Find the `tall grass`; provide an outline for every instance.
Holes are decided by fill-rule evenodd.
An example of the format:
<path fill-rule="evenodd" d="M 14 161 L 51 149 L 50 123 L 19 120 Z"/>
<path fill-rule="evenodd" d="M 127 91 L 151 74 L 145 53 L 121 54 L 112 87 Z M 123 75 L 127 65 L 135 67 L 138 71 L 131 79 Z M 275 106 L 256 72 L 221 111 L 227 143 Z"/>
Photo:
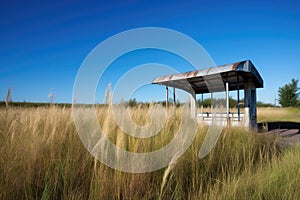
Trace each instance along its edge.
<path fill-rule="evenodd" d="M 282 157 L 274 159 L 272 162 L 268 162 L 265 166 L 259 168 L 254 172 L 249 171 L 245 171 L 238 177 L 225 183 L 226 187 L 219 184 L 215 184 L 211 189 L 207 197 L 212 199 L 216 198 L 221 199 L 290 199 L 300 199 L 300 178 L 299 180 L 300 172 L 300 158 L 299 160 L 300 152 L 300 148 L 299 144 L 291 149 L 285 151 Z"/>
<path fill-rule="evenodd" d="M 18 108 L 2 109 L 0 113 L 0 199 L 218 199 L 222 198 L 235 199 L 249 199 L 292 198 L 300 196 L 299 183 L 299 160 L 300 148 L 285 150 L 275 143 L 277 139 L 271 136 L 252 134 L 240 128 L 230 128 L 224 129 L 220 138 L 215 147 L 209 155 L 203 159 L 198 159 L 198 153 L 208 127 L 199 123 L 196 137 L 191 146 L 180 159 L 171 165 L 158 171 L 140 174 L 134 174 L 117 171 L 102 164 L 91 156 L 82 144 L 76 131 L 70 108 L 61 108 L 53 106 L 48 108 Z M 169 117 L 163 130 L 157 135 L 148 139 L 140 139 L 129 136 L 122 132 L 114 122 L 109 108 L 102 107 L 97 109 L 97 115 L 101 126 L 106 132 L 111 141 L 121 148 L 134 152 L 149 152 L 160 148 L 171 141 L 179 126 L 180 118 L 179 111 L 177 117 Z M 146 124 L 149 120 L 147 108 L 137 107 L 131 109 L 131 117 L 140 125 Z"/>
<path fill-rule="evenodd" d="M 277 107 L 273 108 L 269 107 L 270 108 L 259 108 L 258 111 L 258 122 L 281 121 L 300 122 L 300 108 L 285 108 Z"/>

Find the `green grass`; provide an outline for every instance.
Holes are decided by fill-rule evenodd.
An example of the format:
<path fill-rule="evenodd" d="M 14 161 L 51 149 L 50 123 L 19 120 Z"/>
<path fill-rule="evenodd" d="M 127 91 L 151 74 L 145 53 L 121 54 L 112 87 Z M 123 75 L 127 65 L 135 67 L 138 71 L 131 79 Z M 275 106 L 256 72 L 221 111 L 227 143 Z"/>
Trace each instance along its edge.
<path fill-rule="evenodd" d="M 71 108 L 52 107 L 0 109 L 0 199 L 300 199 L 300 154 L 300 145 L 290 149 L 285 149 L 277 143 L 278 138 L 265 135 L 259 135 L 248 132 L 241 128 L 229 128 L 224 130 L 215 147 L 209 155 L 203 159 L 198 159 L 198 153 L 208 127 L 199 124 L 196 138 L 191 146 L 179 160 L 172 165 L 158 171 L 140 174 L 125 173 L 109 168 L 93 158 L 81 143 L 72 120 Z M 180 117 L 170 118 L 166 126 L 158 135 L 148 140 L 135 138 L 122 133 L 113 121 L 107 107 L 97 108 L 97 116 L 102 127 L 108 131 L 108 137 L 117 145 L 131 151 L 142 152 L 152 151 L 163 146 L 172 139 L 178 128 Z M 284 121 L 291 120 L 300 121 L 299 110 L 293 109 L 274 109 L 259 110 L 259 120 L 278 120 L 278 116 L 274 115 L 277 111 L 284 115 L 280 118 Z M 147 108 L 138 107 L 131 110 L 132 117 L 138 124 L 143 124 L 150 120 L 146 114 Z"/>
<path fill-rule="evenodd" d="M 218 196 L 218 198 L 223 199 L 300 199 L 300 181 L 299 177 L 300 173 L 300 158 L 299 160 L 300 152 L 300 146 L 298 145 L 285 151 L 280 158 L 273 159 L 272 162 L 269 162 L 265 165 L 254 172 L 248 171 L 244 171 L 240 176 L 233 180 L 225 183 L 225 187 L 219 185 L 215 185 L 209 194 L 211 198 Z"/>

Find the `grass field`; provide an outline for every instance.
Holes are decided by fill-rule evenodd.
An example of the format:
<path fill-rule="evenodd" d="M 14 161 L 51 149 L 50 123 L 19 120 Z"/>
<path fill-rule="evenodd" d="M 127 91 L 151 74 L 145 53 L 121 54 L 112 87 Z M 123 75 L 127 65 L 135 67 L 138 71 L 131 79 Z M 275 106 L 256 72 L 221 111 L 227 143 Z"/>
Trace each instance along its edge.
<path fill-rule="evenodd" d="M 171 166 L 157 171 L 141 174 L 124 173 L 107 167 L 92 157 L 82 144 L 79 138 L 73 121 L 71 108 L 54 107 L 20 108 L 0 109 L 0 199 L 300 199 L 300 144 L 287 149 L 278 144 L 279 138 L 268 135 L 250 133 L 241 128 L 228 128 L 224 130 L 215 147 L 209 155 L 203 159 L 198 159 L 198 153 L 207 129 L 205 125 L 199 125 L 196 138 L 190 147 L 180 159 Z M 103 107 L 97 109 L 99 122 L 111 140 L 117 145 L 130 151 L 139 152 L 145 152 L 160 148 L 172 139 L 178 128 L 179 116 L 169 118 L 165 127 L 158 135 L 148 140 L 135 138 L 122 133 L 112 119 L 109 108 Z M 292 108 L 260 108 L 258 112 L 258 121 L 293 121 L 300 122 L 300 110 Z M 133 119 L 139 124 L 144 124 L 150 119 L 145 115 L 147 108 L 136 107 L 131 110 Z"/>

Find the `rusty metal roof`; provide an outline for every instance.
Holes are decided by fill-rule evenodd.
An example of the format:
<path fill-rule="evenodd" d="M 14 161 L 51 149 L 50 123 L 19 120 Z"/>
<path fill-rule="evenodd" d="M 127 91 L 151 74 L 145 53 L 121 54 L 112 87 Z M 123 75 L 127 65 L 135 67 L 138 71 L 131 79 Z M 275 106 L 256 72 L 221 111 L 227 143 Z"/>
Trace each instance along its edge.
<path fill-rule="evenodd" d="M 181 73 L 158 77 L 151 82 L 154 84 L 158 84 L 177 88 L 185 90 L 190 92 L 191 88 L 196 94 L 214 92 L 224 91 L 226 80 L 229 82 L 229 90 L 244 89 L 245 83 L 250 81 L 254 84 L 256 88 L 263 88 L 263 80 L 257 70 L 253 64 L 250 60 L 245 60 L 247 61 L 243 61 L 210 68 Z"/>

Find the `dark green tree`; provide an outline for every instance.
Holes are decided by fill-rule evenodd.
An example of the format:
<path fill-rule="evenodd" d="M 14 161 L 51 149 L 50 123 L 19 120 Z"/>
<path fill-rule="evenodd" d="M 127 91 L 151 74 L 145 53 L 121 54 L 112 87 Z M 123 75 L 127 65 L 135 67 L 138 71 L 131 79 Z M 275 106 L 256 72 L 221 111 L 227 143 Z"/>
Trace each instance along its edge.
<path fill-rule="evenodd" d="M 133 107 L 137 105 L 137 102 L 135 98 L 132 98 L 134 99 L 130 99 L 128 102 L 128 105 L 131 107 Z"/>
<path fill-rule="evenodd" d="M 295 107 L 300 105 L 299 102 L 299 90 L 300 88 L 298 88 L 298 80 L 294 79 L 292 79 L 290 83 L 287 84 L 282 87 L 280 87 L 278 91 L 279 95 L 279 103 L 280 103 L 282 107 Z"/>

